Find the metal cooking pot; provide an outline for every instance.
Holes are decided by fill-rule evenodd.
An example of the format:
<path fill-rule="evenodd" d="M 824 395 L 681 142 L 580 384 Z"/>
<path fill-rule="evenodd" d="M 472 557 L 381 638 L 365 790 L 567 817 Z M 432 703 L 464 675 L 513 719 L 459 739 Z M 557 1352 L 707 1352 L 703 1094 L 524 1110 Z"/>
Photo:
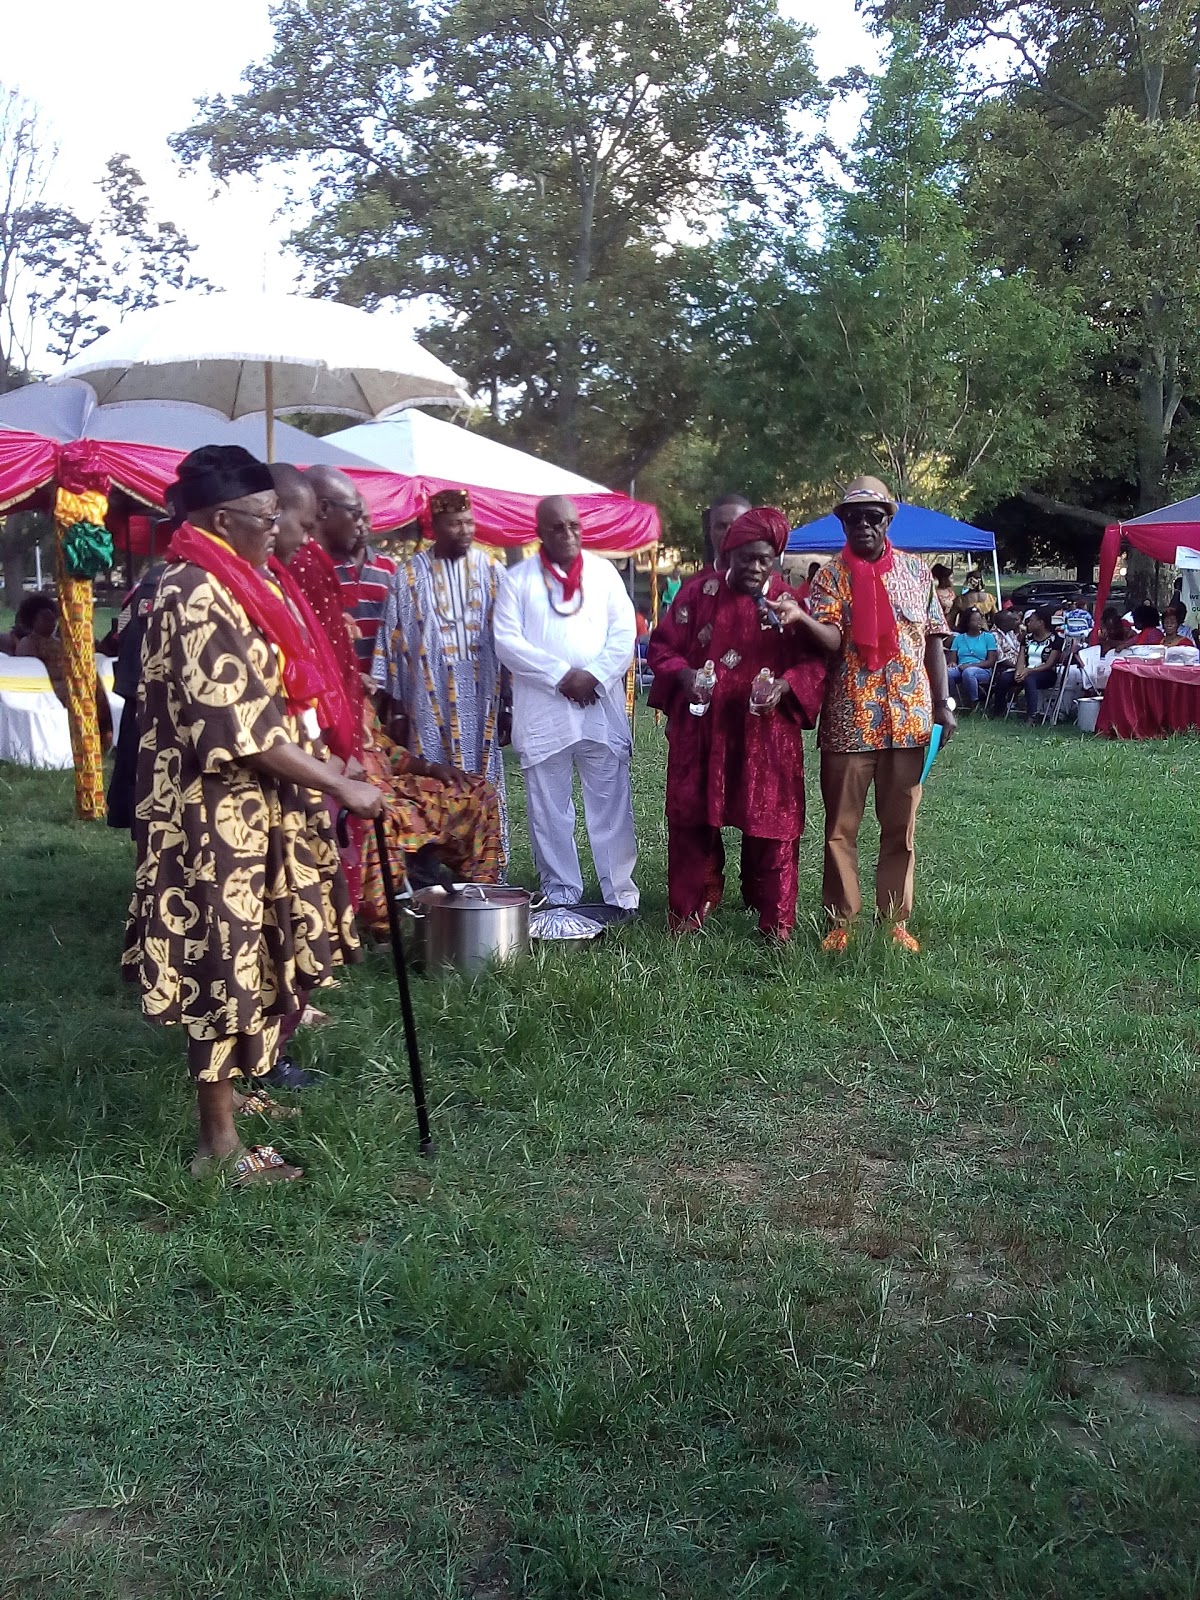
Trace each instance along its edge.
<path fill-rule="evenodd" d="M 425 970 L 452 968 L 468 973 L 477 972 L 489 962 L 512 959 L 528 952 L 530 894 L 522 888 L 462 884 L 449 891 L 429 888 L 417 891 L 413 897 L 416 907 L 413 913 L 421 928 Z"/>

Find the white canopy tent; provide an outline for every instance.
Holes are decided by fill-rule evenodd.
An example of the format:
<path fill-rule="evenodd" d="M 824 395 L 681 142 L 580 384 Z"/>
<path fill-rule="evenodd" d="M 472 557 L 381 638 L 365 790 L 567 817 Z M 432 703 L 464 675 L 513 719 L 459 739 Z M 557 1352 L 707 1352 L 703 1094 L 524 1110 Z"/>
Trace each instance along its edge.
<path fill-rule="evenodd" d="M 608 494 L 612 491 L 575 473 L 457 425 L 430 416 L 413 407 L 389 418 L 356 426 L 326 436 L 325 441 L 389 471 L 444 480 L 472 487 L 537 496 L 564 494 Z"/>

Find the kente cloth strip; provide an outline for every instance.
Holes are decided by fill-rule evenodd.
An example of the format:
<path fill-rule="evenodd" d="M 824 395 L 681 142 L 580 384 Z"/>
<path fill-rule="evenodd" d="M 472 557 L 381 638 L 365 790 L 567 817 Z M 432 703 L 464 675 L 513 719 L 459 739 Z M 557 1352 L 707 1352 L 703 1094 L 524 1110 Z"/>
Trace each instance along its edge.
<path fill-rule="evenodd" d="M 479 775 L 465 775 L 457 784 L 417 775 L 411 771 L 412 757 L 385 737 L 374 725 L 362 757 L 370 779 L 385 795 L 384 829 L 394 883 L 406 881 L 407 858 L 428 844 L 459 881 L 492 885 L 499 882 L 503 865 L 499 807 L 494 787 Z M 367 926 L 382 933 L 389 928 L 388 912 L 374 837 L 369 832 L 365 840 L 360 914 Z"/>
<path fill-rule="evenodd" d="M 91 580 L 69 574 L 64 546 L 68 531 L 81 521 L 101 525 L 107 512 L 107 478 L 103 490 L 97 486 L 96 477 L 85 468 L 77 479 L 62 483 L 55 494 L 55 573 L 69 726 L 75 772 L 76 814 L 86 821 L 105 816 L 101 733 L 97 710 L 94 623 L 94 598 Z"/>

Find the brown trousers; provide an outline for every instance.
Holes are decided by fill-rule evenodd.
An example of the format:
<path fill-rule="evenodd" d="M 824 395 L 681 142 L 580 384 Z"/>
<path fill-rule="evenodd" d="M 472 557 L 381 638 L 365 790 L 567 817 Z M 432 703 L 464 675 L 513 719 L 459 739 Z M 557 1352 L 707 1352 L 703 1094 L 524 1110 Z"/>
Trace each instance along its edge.
<path fill-rule="evenodd" d="M 876 815 L 880 826 L 880 848 L 876 873 L 876 902 L 879 913 L 890 921 L 906 921 L 912 910 L 915 863 L 914 839 L 916 814 L 922 793 L 919 780 L 926 752 L 924 748 L 845 754 L 821 752 L 821 788 L 825 814 L 823 904 L 829 916 L 837 923 L 855 918 L 863 908 L 858 875 L 858 834 L 869 790 L 874 783 Z"/>

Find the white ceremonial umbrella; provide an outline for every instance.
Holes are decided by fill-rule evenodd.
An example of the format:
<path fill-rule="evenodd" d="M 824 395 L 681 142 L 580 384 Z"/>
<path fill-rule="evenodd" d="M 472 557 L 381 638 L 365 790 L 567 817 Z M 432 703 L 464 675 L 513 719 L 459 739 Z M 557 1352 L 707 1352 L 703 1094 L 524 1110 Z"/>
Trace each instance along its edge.
<path fill-rule="evenodd" d="M 180 401 L 205 406 L 233 420 L 257 412 L 266 412 L 268 460 L 274 456 L 274 419 L 278 412 L 332 412 L 370 420 L 419 404 L 469 404 L 464 382 L 445 364 L 418 345 L 393 316 L 300 296 L 200 293 L 132 315 L 96 341 L 48 381 L 86 378 L 102 406 L 127 401 Z"/>

